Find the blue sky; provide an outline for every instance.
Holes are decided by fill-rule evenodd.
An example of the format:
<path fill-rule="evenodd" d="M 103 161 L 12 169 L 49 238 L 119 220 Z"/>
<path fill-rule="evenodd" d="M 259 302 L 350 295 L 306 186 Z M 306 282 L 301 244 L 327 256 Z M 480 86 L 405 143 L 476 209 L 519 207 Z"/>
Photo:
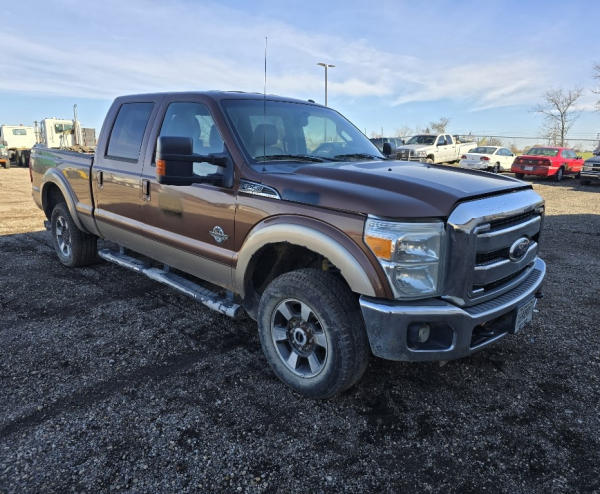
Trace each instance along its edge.
<path fill-rule="evenodd" d="M 87 2 L 83 0 L 4 2 L 0 89 L 0 123 L 31 123 L 46 116 L 71 117 L 73 104 L 77 102 L 82 125 L 100 128 L 106 110 L 116 95 L 151 91 L 225 89 L 263 92 L 264 36 L 269 36 L 267 92 L 323 102 L 323 69 L 315 64 L 321 60 L 337 66 L 329 71 L 329 105 L 342 112 L 363 130 L 393 135 L 397 129 L 422 127 L 442 116 L 449 117 L 451 132 L 532 136 L 540 134 L 541 117 L 531 111 L 548 88 L 585 88 L 579 103 L 581 114 L 570 133 L 573 138 L 595 138 L 600 129 L 600 113 L 593 111 L 598 96 L 589 91 L 594 85 L 592 64 L 600 62 L 598 35 L 599 1 L 489 1 L 367 2 L 335 1 L 274 2 L 266 0 L 206 2 L 179 0 L 157 2 L 142 0 Z"/>

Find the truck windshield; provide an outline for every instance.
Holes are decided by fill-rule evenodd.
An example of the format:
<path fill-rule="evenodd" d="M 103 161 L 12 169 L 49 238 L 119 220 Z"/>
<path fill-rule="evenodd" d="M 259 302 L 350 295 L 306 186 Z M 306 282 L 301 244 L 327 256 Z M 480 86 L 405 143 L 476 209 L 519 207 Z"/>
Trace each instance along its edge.
<path fill-rule="evenodd" d="M 354 160 L 385 159 L 380 152 L 356 127 L 334 110 L 312 104 L 267 100 L 244 100 L 223 100 L 225 113 L 247 155 L 262 167 L 268 162 L 281 162 L 316 163 Z"/>
<path fill-rule="evenodd" d="M 427 135 L 417 135 L 412 137 L 408 140 L 406 144 L 408 145 L 415 144 L 423 144 L 430 145 L 434 144 L 436 137 L 437 136 Z"/>

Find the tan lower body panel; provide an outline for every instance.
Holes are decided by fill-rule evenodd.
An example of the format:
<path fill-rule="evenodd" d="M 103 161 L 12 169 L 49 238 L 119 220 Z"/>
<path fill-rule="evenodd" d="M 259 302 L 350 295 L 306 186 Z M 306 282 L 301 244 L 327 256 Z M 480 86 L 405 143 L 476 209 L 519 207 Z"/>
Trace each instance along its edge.
<path fill-rule="evenodd" d="M 199 278 L 232 291 L 232 267 L 190 253 L 151 239 L 142 235 L 123 229 L 101 220 L 97 219 L 100 229 L 104 234 L 107 240 L 115 241 L 127 248 Z"/>

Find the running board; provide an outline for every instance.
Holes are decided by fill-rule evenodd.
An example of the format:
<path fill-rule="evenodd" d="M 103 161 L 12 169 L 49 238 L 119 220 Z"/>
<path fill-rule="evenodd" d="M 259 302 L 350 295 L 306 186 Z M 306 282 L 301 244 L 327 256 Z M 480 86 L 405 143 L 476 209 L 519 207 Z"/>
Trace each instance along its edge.
<path fill-rule="evenodd" d="M 118 252 L 108 249 L 100 249 L 97 254 L 105 260 L 145 275 L 151 279 L 164 284 L 181 292 L 193 298 L 207 307 L 218 312 L 234 319 L 242 318 L 243 310 L 241 306 L 222 296 L 196 283 L 171 272 L 166 269 L 161 269 L 153 267 L 141 260 L 125 254 L 122 250 Z"/>

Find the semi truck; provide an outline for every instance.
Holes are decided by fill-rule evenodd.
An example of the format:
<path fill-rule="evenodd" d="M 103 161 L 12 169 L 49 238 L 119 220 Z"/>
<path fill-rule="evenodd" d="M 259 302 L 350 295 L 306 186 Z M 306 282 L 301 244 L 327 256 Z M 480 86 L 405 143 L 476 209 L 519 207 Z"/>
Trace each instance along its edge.
<path fill-rule="evenodd" d="M 0 161 L 5 168 L 9 168 L 12 162 L 18 166 L 27 166 L 29 161 L 30 151 L 32 147 L 36 144 L 36 137 L 34 127 L 21 125 L 0 125 L 0 146 L 2 147 Z"/>

